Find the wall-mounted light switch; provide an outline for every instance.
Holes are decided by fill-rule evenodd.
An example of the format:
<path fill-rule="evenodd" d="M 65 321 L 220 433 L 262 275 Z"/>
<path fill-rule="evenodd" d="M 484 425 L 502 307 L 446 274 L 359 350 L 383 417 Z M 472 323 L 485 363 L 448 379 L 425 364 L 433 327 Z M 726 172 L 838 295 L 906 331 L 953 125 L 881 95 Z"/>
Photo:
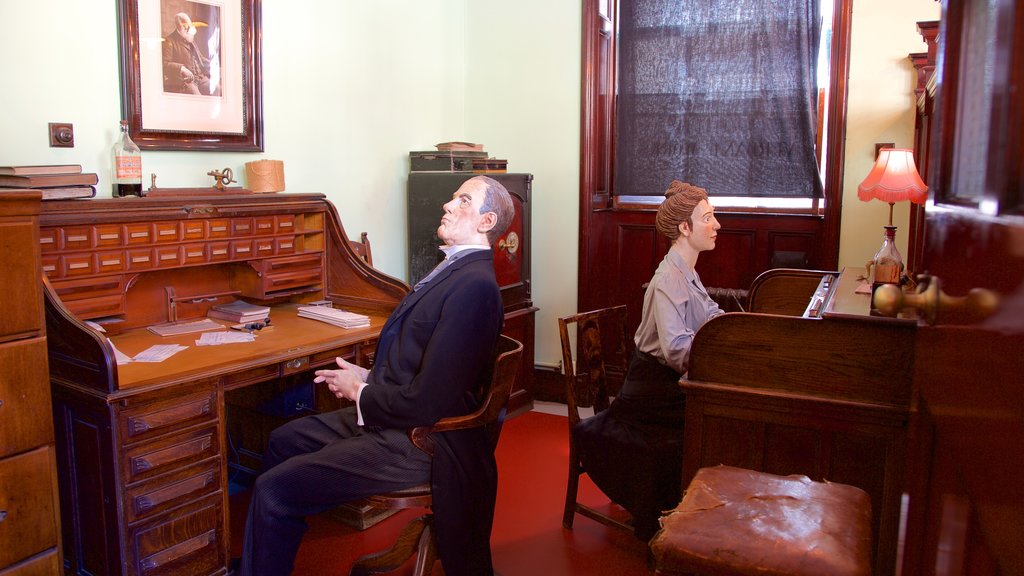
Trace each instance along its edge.
<path fill-rule="evenodd" d="M 74 147 L 74 138 L 73 125 L 70 123 L 49 123 L 49 137 L 50 147 Z"/>

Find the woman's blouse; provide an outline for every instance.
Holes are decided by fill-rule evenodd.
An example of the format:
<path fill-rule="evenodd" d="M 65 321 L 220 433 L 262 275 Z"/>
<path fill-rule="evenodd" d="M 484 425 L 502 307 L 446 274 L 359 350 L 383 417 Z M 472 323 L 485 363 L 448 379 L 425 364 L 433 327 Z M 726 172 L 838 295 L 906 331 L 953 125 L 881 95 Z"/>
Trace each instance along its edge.
<path fill-rule="evenodd" d="M 716 302 L 709 296 L 698 275 L 687 263 L 679 253 L 670 249 L 652 277 L 645 294 L 641 322 L 635 336 L 637 350 L 649 354 L 681 374 L 686 374 L 692 340 L 695 333 L 707 320 L 723 312 Z"/>

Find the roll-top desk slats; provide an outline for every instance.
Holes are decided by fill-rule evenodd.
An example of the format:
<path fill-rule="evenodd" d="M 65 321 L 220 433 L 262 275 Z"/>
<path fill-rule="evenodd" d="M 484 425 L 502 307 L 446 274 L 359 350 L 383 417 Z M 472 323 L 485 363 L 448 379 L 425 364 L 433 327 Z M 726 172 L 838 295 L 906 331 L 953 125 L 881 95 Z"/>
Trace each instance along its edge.
<path fill-rule="evenodd" d="M 351 249 L 335 208 L 321 194 L 232 194 L 43 202 L 39 239 L 45 288 L 45 307 L 60 482 L 65 566 L 69 573 L 135 576 L 224 574 L 229 556 L 226 429 L 226 397 L 247 392 L 246 386 L 272 382 L 330 364 L 339 356 L 364 364 L 371 361 L 380 327 L 409 286 L 366 265 Z M 203 319 L 211 306 L 240 298 L 271 306 L 272 329 L 260 332 L 253 344 L 195 347 L 196 333 L 161 338 L 147 329 L 151 325 Z M 296 316 L 297 305 L 324 299 L 372 317 L 370 328 L 346 330 Z M 190 347 L 161 363 L 116 364 L 114 348 L 132 357 L 154 344 L 179 343 Z M 330 410 L 338 406 L 318 394 L 314 410 Z"/>

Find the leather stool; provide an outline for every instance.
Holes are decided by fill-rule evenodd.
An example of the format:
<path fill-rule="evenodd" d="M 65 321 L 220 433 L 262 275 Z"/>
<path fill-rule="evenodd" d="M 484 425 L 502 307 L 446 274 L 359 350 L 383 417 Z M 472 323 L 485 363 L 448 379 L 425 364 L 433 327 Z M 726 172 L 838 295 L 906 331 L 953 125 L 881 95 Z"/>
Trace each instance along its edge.
<path fill-rule="evenodd" d="M 781 476 L 722 465 L 698 470 L 679 505 L 661 518 L 661 529 L 650 542 L 657 575 L 695 574 L 781 576 L 858 576 L 871 574 L 871 549 L 872 543 L 870 498 L 863 490 L 849 485 L 812 481 L 803 475 Z"/>

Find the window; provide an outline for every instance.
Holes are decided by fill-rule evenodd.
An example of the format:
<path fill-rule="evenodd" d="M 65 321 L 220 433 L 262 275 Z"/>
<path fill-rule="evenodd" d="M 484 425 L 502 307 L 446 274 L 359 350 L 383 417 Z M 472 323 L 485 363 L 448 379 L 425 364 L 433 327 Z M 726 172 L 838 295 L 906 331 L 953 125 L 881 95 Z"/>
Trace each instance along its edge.
<path fill-rule="evenodd" d="M 679 6 L 702 8 L 706 4 L 660 2 L 653 0 L 584 1 L 584 98 L 582 179 L 584 195 L 594 209 L 648 205 L 659 202 L 667 182 L 688 171 L 696 175 L 689 180 L 709 188 L 717 206 L 739 206 L 785 210 L 823 210 L 830 203 L 821 201 L 823 183 L 826 199 L 837 193 L 841 179 L 842 138 L 828 134 L 842 128 L 848 39 L 849 0 L 822 0 L 822 4 L 789 8 L 783 17 L 767 24 L 749 16 L 766 8 L 780 8 L 777 2 L 722 3 L 732 8 L 726 16 L 695 24 L 689 15 L 679 13 Z M 799 51 L 803 59 L 783 67 L 783 73 L 767 71 L 771 79 L 756 85 L 735 77 L 718 83 L 728 108 L 745 108 L 754 116 L 763 115 L 765 107 L 783 109 L 782 120 L 804 131 L 798 151 L 793 137 L 769 140 L 780 131 L 777 126 L 761 127 L 762 134 L 746 132 L 729 141 L 707 137 L 708 127 L 728 127 L 729 122 L 703 115 L 708 96 L 699 82 L 694 85 L 685 59 L 659 57 L 669 51 L 708 53 L 709 43 L 722 47 L 712 53 L 731 61 L 722 70 L 761 73 L 779 54 L 796 53 L 793 42 L 804 42 Z M 747 158 L 736 163 L 755 169 L 732 184 L 708 183 L 711 171 L 730 176 L 738 171 L 720 159 L 746 147 Z M 765 38 L 779 36 L 779 30 L 789 34 L 791 47 L 764 48 Z M 801 96 L 795 98 L 791 87 L 803 83 Z M 804 100 L 802 113 L 792 105 L 796 99 Z M 793 176 L 778 185 L 780 173 Z M 798 168 L 790 167 L 796 151 Z"/>

